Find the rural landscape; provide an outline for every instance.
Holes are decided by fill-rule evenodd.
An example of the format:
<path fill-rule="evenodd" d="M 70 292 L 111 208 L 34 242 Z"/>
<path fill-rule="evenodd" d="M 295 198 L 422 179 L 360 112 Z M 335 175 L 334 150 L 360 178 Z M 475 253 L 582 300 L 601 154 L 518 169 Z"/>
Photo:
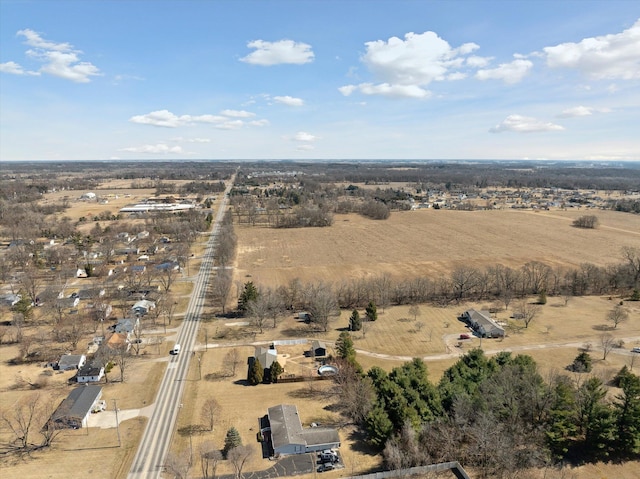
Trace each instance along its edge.
<path fill-rule="evenodd" d="M 456 162 L 223 162 L 4 162 L 0 168 L 0 474 L 26 478 L 197 478 L 350 477 L 385 472 L 381 477 L 560 478 L 637 478 L 640 472 L 640 167 L 637 163 L 464 161 Z"/>

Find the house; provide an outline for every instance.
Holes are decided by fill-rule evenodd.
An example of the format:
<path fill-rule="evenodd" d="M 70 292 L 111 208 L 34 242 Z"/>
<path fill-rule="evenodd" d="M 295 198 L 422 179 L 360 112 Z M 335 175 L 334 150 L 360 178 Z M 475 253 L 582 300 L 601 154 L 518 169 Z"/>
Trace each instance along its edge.
<path fill-rule="evenodd" d="M 159 271 L 178 271 L 180 268 L 179 263 L 172 261 L 168 261 L 163 263 L 162 263 L 155 266 L 155 269 Z"/>
<path fill-rule="evenodd" d="M 135 330 L 139 325 L 139 318 L 123 318 L 118 320 L 117 324 L 113 326 L 113 330 L 117 333 L 123 333 L 127 335 Z"/>
<path fill-rule="evenodd" d="M 19 294 L 8 294 L 1 297 L 2 304 L 4 304 L 11 307 L 16 305 L 22 298 L 23 297 Z"/>
<path fill-rule="evenodd" d="M 505 330 L 492 319 L 488 311 L 478 311 L 471 309 L 464 312 L 461 317 L 468 325 L 482 337 L 487 337 L 492 338 L 505 336 Z"/>
<path fill-rule="evenodd" d="M 256 347 L 255 350 L 255 356 L 254 354 L 255 359 L 259 360 L 264 369 L 269 369 L 273 363 L 273 362 L 277 361 L 277 350 L 263 347 Z"/>
<path fill-rule="evenodd" d="M 128 334 L 124 333 L 113 333 L 102 347 L 106 347 L 112 350 L 117 351 L 122 350 L 126 348 L 127 352 L 131 346 L 128 340 Z"/>
<path fill-rule="evenodd" d="M 146 231 L 142 231 L 137 234 L 137 239 L 144 239 L 149 237 L 149 232 L 145 230 Z"/>
<path fill-rule="evenodd" d="M 86 364 L 78 370 L 76 377 L 77 382 L 80 383 L 99 382 L 104 376 L 104 367 L 100 365 L 95 363 Z"/>
<path fill-rule="evenodd" d="M 91 201 L 96 200 L 96 194 L 93 192 L 87 192 L 80 196 L 80 200 L 87 201 Z"/>
<path fill-rule="evenodd" d="M 82 289 L 77 292 L 77 298 L 84 300 L 89 300 L 99 298 L 105 295 L 106 293 L 105 289 L 101 288 L 88 288 L 86 289 Z"/>
<path fill-rule="evenodd" d="M 76 277 L 79 278 L 86 278 L 89 276 L 84 268 L 78 268 L 76 272 Z"/>
<path fill-rule="evenodd" d="M 76 296 L 72 296 L 72 297 L 65 298 L 61 298 L 56 300 L 56 305 L 59 307 L 63 309 L 72 309 L 78 306 L 79 302 L 80 302 L 80 298 Z"/>
<path fill-rule="evenodd" d="M 156 307 L 154 302 L 144 299 L 139 301 L 138 301 L 132 306 L 131 310 L 134 315 L 141 315 L 141 316 L 145 315 Z"/>
<path fill-rule="evenodd" d="M 62 355 L 59 360 L 57 364 L 57 369 L 64 371 L 76 369 L 80 369 L 84 365 L 86 361 L 85 355 Z"/>
<path fill-rule="evenodd" d="M 132 273 L 139 274 L 141 274 L 145 272 L 146 270 L 146 266 L 144 265 L 132 265 L 130 269 Z"/>
<path fill-rule="evenodd" d="M 268 427 L 261 428 L 261 432 L 269 432 L 272 447 L 275 456 L 280 456 L 296 454 L 302 454 L 340 447 L 340 438 L 336 429 L 323 427 L 317 427 L 303 428 L 296 405 L 282 404 L 268 408 Z"/>
<path fill-rule="evenodd" d="M 99 402 L 102 395 L 102 387 L 94 385 L 87 385 L 78 387 L 71 391 L 69 395 L 65 398 L 52 415 L 50 419 L 56 426 L 77 429 L 86 426 L 88 417 Z"/>
<path fill-rule="evenodd" d="M 327 349 L 325 343 L 321 341 L 317 340 L 313 340 L 310 352 L 310 356 L 318 358 L 327 356 Z"/>

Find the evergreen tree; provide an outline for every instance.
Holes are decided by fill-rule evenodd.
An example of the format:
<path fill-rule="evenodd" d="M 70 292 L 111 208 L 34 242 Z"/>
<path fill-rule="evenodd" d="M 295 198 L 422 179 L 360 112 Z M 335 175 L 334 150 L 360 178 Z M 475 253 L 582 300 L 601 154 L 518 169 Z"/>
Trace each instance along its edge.
<path fill-rule="evenodd" d="M 365 312 L 366 310 L 366 317 L 368 321 L 376 321 L 378 317 L 377 312 L 377 308 L 374 302 L 370 301 L 367 306 Z"/>
<path fill-rule="evenodd" d="M 362 322 L 359 314 L 357 310 L 353 310 L 353 311 L 349 319 L 349 330 L 354 331 L 360 331 L 362 327 Z"/>
<path fill-rule="evenodd" d="M 277 383 L 279 377 L 284 371 L 283 367 L 282 367 L 278 361 L 274 361 L 271 366 L 269 371 L 270 381 L 273 383 Z"/>
<path fill-rule="evenodd" d="M 622 393 L 616 396 L 614 403 L 614 412 L 616 424 L 616 452 L 622 456 L 631 457 L 640 453 L 640 377 L 628 371 L 621 375 L 619 382 Z"/>
<path fill-rule="evenodd" d="M 365 419 L 365 425 L 367 432 L 369 442 L 375 446 L 380 447 L 384 446 L 385 442 L 390 438 L 393 432 L 393 425 L 384 408 L 377 404 L 367 415 Z"/>
<path fill-rule="evenodd" d="M 262 383 L 264 376 L 264 369 L 261 363 L 258 358 L 254 358 L 253 364 L 250 367 L 248 377 L 248 381 L 250 385 L 256 385 Z"/>
<path fill-rule="evenodd" d="M 586 456 L 595 459 L 604 459 L 609 455 L 613 441 L 615 430 L 613 412 L 609 406 L 605 403 L 606 391 L 600 379 L 593 377 L 586 380 L 584 384 L 578 389 L 578 425 L 583 435 L 583 445 L 582 450 Z"/>
<path fill-rule="evenodd" d="M 242 445 L 242 441 L 239 433 L 237 429 L 233 426 L 227 430 L 225 439 L 224 443 L 223 454 L 226 459 L 229 452 L 234 448 Z"/>
<path fill-rule="evenodd" d="M 553 402 L 549 413 L 548 422 L 546 433 L 547 442 L 552 453 L 557 459 L 561 459 L 565 457 L 575 436 L 577 431 L 576 420 L 576 391 L 567 378 L 565 377 L 559 379 L 553 390 Z"/>
<path fill-rule="evenodd" d="M 340 333 L 340 334 L 335 344 L 337 353 L 339 357 L 346 360 L 350 362 L 355 360 L 356 354 L 352 338 L 348 332 L 344 331 Z"/>
<path fill-rule="evenodd" d="M 584 352 L 579 353 L 574 360 L 570 368 L 573 372 L 590 372 L 592 369 L 592 358 L 586 351 L 582 351 Z"/>
<path fill-rule="evenodd" d="M 259 295 L 259 293 L 252 281 L 250 281 L 246 283 L 245 282 L 244 287 L 239 299 L 239 309 L 242 311 L 246 311 L 248 307 L 248 303 L 252 301 L 256 301 Z"/>

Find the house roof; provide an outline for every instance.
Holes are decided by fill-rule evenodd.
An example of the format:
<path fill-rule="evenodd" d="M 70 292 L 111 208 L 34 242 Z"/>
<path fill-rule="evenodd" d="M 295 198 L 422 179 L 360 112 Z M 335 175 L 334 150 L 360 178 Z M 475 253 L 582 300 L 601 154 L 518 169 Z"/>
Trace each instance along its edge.
<path fill-rule="evenodd" d="M 501 327 L 490 317 L 490 313 L 487 311 L 479 311 L 473 309 L 466 311 L 466 313 L 470 320 L 482 327 L 486 332 L 495 329 L 502 331 L 504 331 L 502 327 Z"/>
<path fill-rule="evenodd" d="M 71 368 L 77 368 L 81 362 L 85 360 L 85 355 L 62 355 L 58 361 L 58 365 L 60 369 Z"/>
<path fill-rule="evenodd" d="M 260 362 L 263 368 L 270 368 L 273 362 L 277 360 L 277 349 L 270 349 L 263 347 L 256 347 L 255 352 L 255 356 Z"/>
<path fill-rule="evenodd" d="M 53 415 L 54 420 L 66 418 L 78 418 L 83 419 L 88 413 L 93 405 L 100 397 L 102 393 L 102 387 L 93 385 L 83 386 L 74 389 L 70 393 L 63 401 L 56 410 Z"/>
<path fill-rule="evenodd" d="M 123 333 L 113 333 L 107 342 L 107 345 L 112 348 L 116 348 L 119 347 L 127 342 L 127 335 Z"/>
<path fill-rule="evenodd" d="M 271 430 L 272 441 L 274 449 L 291 444 L 298 444 L 309 446 L 331 444 L 335 444 L 340 442 L 338 431 L 332 428 L 316 427 L 304 429 L 299 418 L 297 407 L 293 405 L 282 404 L 268 409 L 268 414 Z"/>
<path fill-rule="evenodd" d="M 99 376 L 101 375 L 101 371 L 103 372 L 104 371 L 104 367 L 91 364 L 86 364 L 78 371 L 77 375 L 78 377 L 91 376 Z"/>
<path fill-rule="evenodd" d="M 319 348 L 326 349 L 326 346 L 324 342 L 322 341 L 317 340 L 313 340 L 312 343 L 312 347 L 314 350 Z"/>

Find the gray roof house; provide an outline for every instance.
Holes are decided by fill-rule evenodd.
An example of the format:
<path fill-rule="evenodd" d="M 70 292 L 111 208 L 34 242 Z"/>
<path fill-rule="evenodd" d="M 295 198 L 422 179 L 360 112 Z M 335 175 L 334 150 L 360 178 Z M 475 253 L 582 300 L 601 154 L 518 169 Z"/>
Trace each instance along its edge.
<path fill-rule="evenodd" d="M 62 355 L 58 362 L 58 369 L 64 371 L 68 370 L 79 369 L 86 363 L 86 359 L 85 355 Z"/>
<path fill-rule="evenodd" d="M 147 300 L 142 299 L 144 300 L 137 301 L 131 308 L 134 314 L 143 315 L 147 314 L 150 310 L 155 309 L 155 302 Z"/>
<path fill-rule="evenodd" d="M 268 414 L 270 433 L 274 455 L 279 456 L 301 454 L 340 447 L 340 439 L 337 430 L 332 428 L 319 427 L 303 428 L 296 405 L 291 405 L 282 404 L 268 408 Z"/>
<path fill-rule="evenodd" d="M 73 428 L 75 429 L 83 427 L 87 424 L 87 420 L 92 410 L 102 396 L 102 387 L 93 385 L 86 385 L 73 389 L 65 400 L 64 399 L 50 418 L 57 426 Z"/>
<path fill-rule="evenodd" d="M 462 314 L 462 318 L 479 334 L 483 337 L 487 337 L 491 338 L 496 337 L 505 337 L 505 330 L 492 319 L 488 311 L 478 311 L 471 309 L 466 311 Z"/>
<path fill-rule="evenodd" d="M 80 383 L 99 382 L 104 376 L 104 367 L 97 364 L 85 364 L 78 372 L 76 378 L 77 382 Z"/>
<path fill-rule="evenodd" d="M 263 347 L 255 347 L 255 358 L 259 360 L 264 369 L 269 369 L 273 363 L 277 360 L 277 349 L 270 349 Z"/>

